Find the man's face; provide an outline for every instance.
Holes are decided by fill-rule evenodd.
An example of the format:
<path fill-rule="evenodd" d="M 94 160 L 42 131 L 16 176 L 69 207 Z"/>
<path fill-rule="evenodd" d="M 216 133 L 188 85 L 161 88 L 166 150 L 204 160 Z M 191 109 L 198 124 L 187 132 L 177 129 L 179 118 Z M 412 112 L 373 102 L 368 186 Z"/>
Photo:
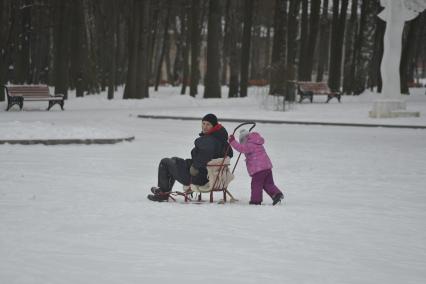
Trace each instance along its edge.
<path fill-rule="evenodd" d="M 206 134 L 213 128 L 213 126 L 210 122 L 206 121 L 202 121 L 202 131 L 205 135 Z"/>

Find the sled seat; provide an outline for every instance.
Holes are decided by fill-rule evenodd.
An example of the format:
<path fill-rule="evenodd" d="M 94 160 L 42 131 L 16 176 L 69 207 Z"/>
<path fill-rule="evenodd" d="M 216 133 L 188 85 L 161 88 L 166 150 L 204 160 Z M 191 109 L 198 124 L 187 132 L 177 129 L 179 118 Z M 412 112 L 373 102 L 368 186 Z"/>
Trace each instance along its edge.
<path fill-rule="evenodd" d="M 214 192 L 223 192 L 223 202 L 226 202 L 227 198 L 227 194 L 230 194 L 227 188 L 229 184 L 234 178 L 234 176 L 231 172 L 229 168 L 230 164 L 230 157 L 222 158 L 213 159 L 207 163 L 207 177 L 209 182 L 204 185 L 199 185 L 191 184 L 188 186 L 183 186 L 183 192 L 171 192 L 169 197 L 174 200 L 174 198 L 170 195 L 180 195 L 184 196 L 186 202 L 191 200 L 190 196 L 195 192 L 198 196 L 198 201 L 202 200 L 201 193 L 210 193 L 210 202 L 214 202 L 213 197 Z"/>

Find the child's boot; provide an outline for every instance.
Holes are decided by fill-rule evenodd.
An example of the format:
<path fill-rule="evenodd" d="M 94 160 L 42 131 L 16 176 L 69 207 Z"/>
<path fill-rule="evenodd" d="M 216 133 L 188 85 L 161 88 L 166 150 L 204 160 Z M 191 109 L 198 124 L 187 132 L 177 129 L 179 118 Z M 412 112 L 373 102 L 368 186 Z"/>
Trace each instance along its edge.
<path fill-rule="evenodd" d="M 281 201 L 284 197 L 283 193 L 279 192 L 281 193 L 277 193 L 273 198 L 273 202 L 272 205 L 275 205 L 281 202 Z"/>
<path fill-rule="evenodd" d="M 251 201 L 250 200 L 249 205 L 261 205 L 261 202 L 255 201 Z"/>

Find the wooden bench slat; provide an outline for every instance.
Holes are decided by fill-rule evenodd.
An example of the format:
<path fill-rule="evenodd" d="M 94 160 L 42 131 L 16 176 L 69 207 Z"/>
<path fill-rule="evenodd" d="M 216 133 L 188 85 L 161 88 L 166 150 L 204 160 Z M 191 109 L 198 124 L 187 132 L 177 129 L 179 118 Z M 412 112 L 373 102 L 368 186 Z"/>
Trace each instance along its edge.
<path fill-rule="evenodd" d="M 59 101 L 63 100 L 63 98 L 55 97 L 36 97 L 32 98 L 24 98 L 25 101 L 48 101 L 50 100 L 55 101 Z"/>

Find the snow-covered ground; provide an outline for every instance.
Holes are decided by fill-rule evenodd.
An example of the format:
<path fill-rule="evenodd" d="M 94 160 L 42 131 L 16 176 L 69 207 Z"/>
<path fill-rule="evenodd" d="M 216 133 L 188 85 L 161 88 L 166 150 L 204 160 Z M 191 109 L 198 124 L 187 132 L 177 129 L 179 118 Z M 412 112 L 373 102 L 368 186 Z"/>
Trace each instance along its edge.
<path fill-rule="evenodd" d="M 158 95 L 151 91 L 152 98 L 144 100 L 106 100 L 105 94 L 76 98 L 71 94 L 63 112 L 56 106 L 49 112 L 44 111 L 48 103 L 29 103 L 24 105 L 24 111 L 4 111 L 5 103 L 0 103 L 0 139 L 91 138 L 125 136 L 135 136 L 135 141 L 109 145 L 78 145 L 48 146 L 0 145 L 0 283 L 200 283 L 351 283 L 424 283 L 426 279 L 426 143 L 426 130 L 259 124 L 254 128 L 265 137 L 267 149 L 274 165 L 274 179 L 286 194 L 285 204 L 273 207 L 270 198 L 264 195 L 264 206 L 248 206 L 250 179 L 242 162 L 237 166 L 236 179 L 230 184 L 230 191 L 241 201 L 235 205 L 154 203 L 146 199 L 150 186 L 156 183 L 157 168 L 160 158 L 174 156 L 188 157 L 193 141 L 200 129 L 200 122 L 192 121 L 140 119 L 138 114 L 201 116 L 211 111 L 224 118 L 278 119 L 282 120 L 426 125 L 426 102 L 425 89 L 415 89 L 407 99 L 408 110 L 421 111 L 421 118 L 371 119 L 368 114 L 375 96 L 369 92 L 357 97 L 343 97 L 341 102 L 296 104 L 289 112 L 277 112 L 265 96 L 266 88 L 253 88 L 248 99 L 216 99 L 206 100 L 179 95 L 179 88 L 163 88 Z M 223 123 L 230 133 L 237 123 Z M 321 97 L 315 97 L 314 101 L 326 101 Z"/>

